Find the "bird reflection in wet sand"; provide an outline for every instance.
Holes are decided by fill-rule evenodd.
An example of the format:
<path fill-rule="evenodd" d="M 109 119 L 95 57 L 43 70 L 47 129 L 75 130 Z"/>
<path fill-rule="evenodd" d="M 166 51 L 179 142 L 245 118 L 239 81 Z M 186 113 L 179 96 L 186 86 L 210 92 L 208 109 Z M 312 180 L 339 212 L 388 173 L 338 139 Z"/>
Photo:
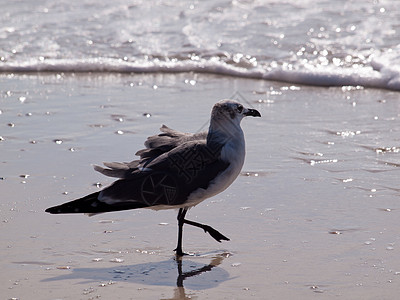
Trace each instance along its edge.
<path fill-rule="evenodd" d="M 193 294 L 187 295 L 183 284 L 185 279 L 192 277 L 200 275 L 203 273 L 211 271 L 214 268 L 221 264 L 224 259 L 230 256 L 230 253 L 223 253 L 214 257 L 209 264 L 199 268 L 184 272 L 183 273 L 182 266 L 182 257 L 177 257 L 176 260 L 178 272 L 177 283 L 176 282 L 177 287 L 174 291 L 174 296 L 172 298 L 160 299 L 163 300 L 186 300 L 193 299 Z"/>
<path fill-rule="evenodd" d="M 107 267 L 103 268 L 99 267 L 85 268 L 71 268 L 68 273 L 64 272 L 61 273 L 54 271 L 60 275 L 42 280 L 44 282 L 49 282 L 69 280 L 89 282 L 111 282 L 116 283 L 121 282 L 138 284 L 141 286 L 156 286 L 173 287 L 174 297 L 163 300 L 189 299 L 194 296 L 193 291 L 211 289 L 215 288 L 220 284 L 231 279 L 228 272 L 220 266 L 224 260 L 232 256 L 230 252 L 219 252 L 215 253 L 209 253 L 198 256 L 178 257 L 161 261 L 142 263 L 133 265 L 119 266 L 116 270 L 115 266 Z M 184 286 L 191 291 L 186 293 Z"/>

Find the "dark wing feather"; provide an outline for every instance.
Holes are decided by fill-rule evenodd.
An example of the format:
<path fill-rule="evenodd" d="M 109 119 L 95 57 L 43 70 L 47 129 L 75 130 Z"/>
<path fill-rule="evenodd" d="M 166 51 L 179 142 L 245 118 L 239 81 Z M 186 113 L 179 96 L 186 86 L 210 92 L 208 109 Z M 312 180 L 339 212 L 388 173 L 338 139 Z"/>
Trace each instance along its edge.
<path fill-rule="evenodd" d="M 115 203 L 111 205 L 104 202 L 98 200 L 99 192 L 95 192 L 79 199 L 68 202 L 57 206 L 51 207 L 44 211 L 53 214 L 83 213 L 91 214 L 95 214 L 105 212 L 125 210 L 145 207 L 144 203 L 136 202 L 122 202 Z"/>

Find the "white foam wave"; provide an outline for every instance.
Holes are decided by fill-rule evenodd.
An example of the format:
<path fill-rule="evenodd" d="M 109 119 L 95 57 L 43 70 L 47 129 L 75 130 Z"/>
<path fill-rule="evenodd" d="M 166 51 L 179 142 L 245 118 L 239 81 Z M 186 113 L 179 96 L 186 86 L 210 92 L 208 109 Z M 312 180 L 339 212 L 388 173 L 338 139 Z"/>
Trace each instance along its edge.
<path fill-rule="evenodd" d="M 184 60 L 172 59 L 163 61 L 158 59 L 148 60 L 127 61 L 122 59 L 100 58 L 76 59 L 46 59 L 30 60 L 22 62 L 0 62 L 0 72 L 6 73 L 49 72 L 71 72 L 75 73 L 90 72 L 139 73 L 172 73 L 193 72 L 232 76 L 238 77 L 281 81 L 291 83 L 319 86 L 360 86 L 396 90 L 400 90 L 400 65 L 392 62 L 400 59 L 393 51 L 384 55 L 377 54 L 371 60 L 370 65 L 348 68 L 342 68 L 330 65 L 326 66 L 307 64 L 299 64 L 295 66 L 291 64 L 270 64 L 266 65 L 254 64 L 243 64 L 225 61 L 217 57 L 194 60 L 188 59 Z"/>

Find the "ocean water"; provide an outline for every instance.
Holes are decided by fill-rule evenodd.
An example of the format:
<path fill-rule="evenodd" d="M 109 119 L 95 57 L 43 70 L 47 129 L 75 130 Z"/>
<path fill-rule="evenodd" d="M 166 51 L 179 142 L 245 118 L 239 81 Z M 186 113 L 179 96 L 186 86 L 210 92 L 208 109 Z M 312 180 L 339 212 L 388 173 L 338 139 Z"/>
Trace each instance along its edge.
<path fill-rule="evenodd" d="M 108 72 L 127 73 L 197 72 L 281 81 L 319 86 L 361 86 L 400 90 L 400 7 L 398 1 L 384 0 L 334 0 L 294 0 L 172 1 L 118 0 L 112 1 L 78 0 L 65 0 L 9 1 L 1 0 L 0 29 L 0 72 L 6 73 L 25 72 Z"/>
<path fill-rule="evenodd" d="M 0 1 L 0 227 L 2 231 L 0 294 L 5 299 L 185 299 L 189 298 L 214 299 L 309 299 L 313 297 L 349 299 L 395 299 L 400 293 L 400 198 L 399 177 L 400 165 L 399 44 L 400 16 L 398 0 L 386 1 L 221 1 L 59 1 Z M 176 211 L 135 210 L 99 215 L 91 218 L 81 215 L 52 216 L 44 212 L 46 208 L 78 198 L 109 185 L 113 180 L 94 171 L 91 165 L 109 161 L 132 161 L 147 137 L 158 133 L 162 123 L 180 131 L 195 132 L 206 129 L 213 103 L 228 96 L 260 111 L 262 118 L 247 118 L 242 124 L 246 139 L 246 159 L 242 174 L 227 190 L 190 210 L 188 218 L 214 227 L 230 238 L 230 242 L 217 243 L 200 230 L 184 227 L 184 250 L 197 255 L 184 257 L 181 266 L 173 260 L 177 232 Z M 182 271 L 190 275 L 184 282 L 185 289 L 177 285 Z"/>

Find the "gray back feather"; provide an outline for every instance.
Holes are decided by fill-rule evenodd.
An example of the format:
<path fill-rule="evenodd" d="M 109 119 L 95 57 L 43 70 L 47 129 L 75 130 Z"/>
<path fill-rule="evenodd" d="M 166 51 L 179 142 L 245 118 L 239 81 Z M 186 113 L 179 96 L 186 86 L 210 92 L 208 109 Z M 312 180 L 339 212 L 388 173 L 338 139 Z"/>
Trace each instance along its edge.
<path fill-rule="evenodd" d="M 146 148 L 136 152 L 136 155 L 140 157 L 140 159 L 129 162 L 122 162 L 102 163 L 108 168 L 105 168 L 95 165 L 93 169 L 109 177 L 125 178 L 133 172 L 141 168 L 145 168 L 147 164 L 148 164 L 156 158 L 163 154 L 168 152 L 180 145 L 186 142 L 200 140 L 206 140 L 207 136 L 207 132 L 196 133 L 194 134 L 180 132 L 172 129 L 163 124 L 160 129 L 161 133 L 160 134 L 148 137 L 144 144 Z"/>

